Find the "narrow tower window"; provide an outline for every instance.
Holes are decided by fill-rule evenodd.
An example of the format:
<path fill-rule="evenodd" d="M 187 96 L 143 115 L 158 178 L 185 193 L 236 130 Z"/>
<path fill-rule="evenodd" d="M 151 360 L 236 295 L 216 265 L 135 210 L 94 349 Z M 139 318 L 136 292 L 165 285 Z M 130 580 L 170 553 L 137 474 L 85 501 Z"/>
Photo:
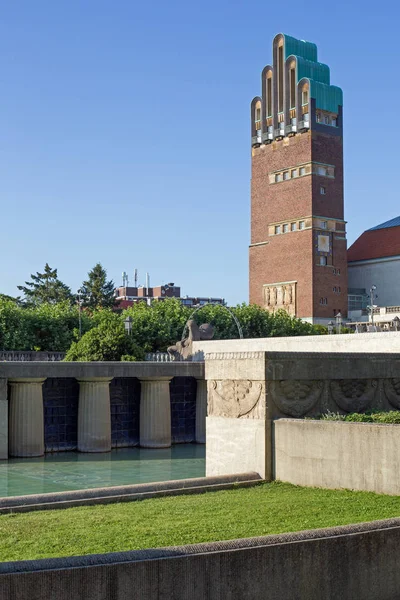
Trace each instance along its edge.
<path fill-rule="evenodd" d="M 261 103 L 259 100 L 256 104 L 255 109 L 255 125 L 257 130 L 261 128 Z"/>
<path fill-rule="evenodd" d="M 267 79 L 267 115 L 268 117 L 272 116 L 272 75 L 270 74 Z"/>
<path fill-rule="evenodd" d="M 278 112 L 283 112 L 283 93 L 284 75 L 283 52 L 283 41 L 278 48 Z"/>
<path fill-rule="evenodd" d="M 296 93 L 295 72 L 295 67 L 290 68 L 290 108 L 295 108 L 296 104 Z"/>

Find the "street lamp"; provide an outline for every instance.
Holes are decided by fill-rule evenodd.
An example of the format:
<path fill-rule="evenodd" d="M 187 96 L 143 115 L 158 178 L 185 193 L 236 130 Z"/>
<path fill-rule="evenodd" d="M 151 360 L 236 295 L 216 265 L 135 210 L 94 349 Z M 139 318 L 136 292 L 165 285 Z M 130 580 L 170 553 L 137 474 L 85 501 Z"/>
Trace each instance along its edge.
<path fill-rule="evenodd" d="M 379 296 L 375 295 L 375 291 L 377 290 L 377 286 L 376 285 L 372 285 L 370 289 L 370 302 L 371 320 L 371 324 L 373 327 L 374 323 L 374 299 L 375 299 Z"/>
<path fill-rule="evenodd" d="M 338 312 L 335 317 L 336 321 L 337 330 L 338 334 L 341 334 L 342 316 L 340 312 Z"/>
<path fill-rule="evenodd" d="M 397 315 L 393 320 L 394 321 L 392 321 L 395 328 L 395 331 L 398 331 L 398 327 L 400 323 L 400 319 Z"/>
<path fill-rule="evenodd" d="M 334 326 L 334 325 L 333 321 L 329 321 L 327 328 L 328 326 L 328 334 L 331 335 L 333 334 Z"/>
<path fill-rule="evenodd" d="M 82 295 L 82 290 L 80 287 L 77 292 L 78 298 L 78 302 L 79 322 L 79 338 L 83 337 L 82 336 L 82 328 L 81 309 L 82 303 L 83 301 L 81 297 Z"/>
<path fill-rule="evenodd" d="M 125 330 L 128 335 L 130 336 L 132 331 L 132 317 L 129 315 L 124 321 Z"/>

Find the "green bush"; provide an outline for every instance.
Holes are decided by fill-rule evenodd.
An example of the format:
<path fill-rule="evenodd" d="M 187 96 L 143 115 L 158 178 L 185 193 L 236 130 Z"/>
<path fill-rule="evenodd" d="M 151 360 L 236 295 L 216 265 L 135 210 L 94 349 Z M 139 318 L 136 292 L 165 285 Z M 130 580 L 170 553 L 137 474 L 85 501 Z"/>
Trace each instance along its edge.
<path fill-rule="evenodd" d="M 130 360 L 144 360 L 144 355 L 143 350 L 138 347 L 126 333 L 123 321 L 120 316 L 112 312 L 103 311 L 102 315 L 98 315 L 96 319 L 98 322 L 97 326 L 85 333 L 79 341 L 72 344 L 65 357 L 65 361 L 120 361 L 122 356 L 130 356 Z"/>
<path fill-rule="evenodd" d="M 44 302 L 37 306 L 26 307 L 19 305 L 15 300 L 0 297 L 0 350 L 33 350 L 66 352 L 70 349 L 69 356 L 131 355 L 129 350 L 120 353 L 121 347 L 114 352 L 109 337 L 109 327 L 104 329 L 106 319 L 116 318 L 115 323 L 122 323 L 126 317 L 130 316 L 132 320 L 132 331 L 131 342 L 135 344 L 132 356 L 139 358 L 145 352 L 165 352 L 167 348 L 181 339 L 187 320 L 192 316 L 198 324 L 211 323 L 215 329 L 214 339 L 234 339 L 239 337 L 238 329 L 232 313 L 239 320 L 244 338 L 311 335 L 326 333 L 325 328 L 315 326 L 290 316 L 284 311 L 278 311 L 273 315 L 257 305 L 239 305 L 230 309 L 232 314 L 220 305 L 206 305 L 194 313 L 193 309 L 185 306 L 177 299 L 173 298 L 162 301 L 154 301 L 150 306 L 143 302 L 139 302 L 125 311 L 114 312 L 106 309 L 98 309 L 93 311 L 84 308 L 81 312 L 82 339 L 87 332 L 101 326 L 100 331 L 81 342 L 76 342 L 79 334 L 79 311 L 77 305 L 71 305 L 69 301 L 60 302 L 53 304 Z M 103 345 L 98 338 L 101 332 L 107 331 L 108 339 Z M 85 347 L 90 339 L 90 347 Z M 110 347 L 105 350 L 107 343 Z"/>
<path fill-rule="evenodd" d="M 352 413 L 345 415 L 329 411 L 328 412 L 315 418 L 322 420 L 334 421 L 357 422 L 379 423 L 386 424 L 400 424 L 400 411 L 388 411 L 390 412 L 376 411 L 371 410 L 365 413 Z"/>

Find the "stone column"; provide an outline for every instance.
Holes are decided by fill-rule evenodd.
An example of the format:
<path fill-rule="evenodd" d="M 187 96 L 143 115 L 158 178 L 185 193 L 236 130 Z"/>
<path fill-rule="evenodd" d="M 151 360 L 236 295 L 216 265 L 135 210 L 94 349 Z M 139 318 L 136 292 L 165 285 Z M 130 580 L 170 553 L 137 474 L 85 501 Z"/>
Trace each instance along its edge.
<path fill-rule="evenodd" d="M 223 352 L 206 354 L 205 375 L 208 385 L 206 429 L 206 476 L 212 476 L 256 472 L 264 479 L 270 480 L 272 475 L 272 451 L 271 426 L 266 399 L 266 352 Z"/>
<path fill-rule="evenodd" d="M 196 443 L 200 443 L 204 444 L 206 441 L 206 427 L 207 405 L 207 383 L 205 379 L 197 379 L 196 406 L 196 414 L 195 435 L 195 439 Z"/>
<path fill-rule="evenodd" d="M 8 459 L 8 409 L 7 386 L 7 379 L 4 378 L 0 378 L 0 459 Z"/>
<path fill-rule="evenodd" d="M 21 378 L 9 380 L 11 389 L 10 398 L 9 423 L 9 455 L 15 457 L 29 457 L 42 456 L 44 453 L 44 417 L 42 387 L 45 378 Z"/>
<path fill-rule="evenodd" d="M 111 451 L 111 417 L 109 385 L 112 378 L 102 377 L 94 378 L 82 378 L 78 380 L 80 386 L 78 412 L 78 451 L 83 452 L 107 452 Z"/>
<path fill-rule="evenodd" d="M 154 378 L 141 378 L 140 423 L 140 446 L 147 448 L 165 448 L 171 446 L 171 413 L 170 390 L 169 385 L 172 377 L 156 377 Z"/>

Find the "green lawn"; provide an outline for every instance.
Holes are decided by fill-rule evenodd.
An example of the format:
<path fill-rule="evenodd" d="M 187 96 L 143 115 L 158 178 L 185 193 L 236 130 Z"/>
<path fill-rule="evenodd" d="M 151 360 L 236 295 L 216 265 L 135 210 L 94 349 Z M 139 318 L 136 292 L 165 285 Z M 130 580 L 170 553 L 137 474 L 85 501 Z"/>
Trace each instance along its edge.
<path fill-rule="evenodd" d="M 0 561 L 8 561 L 120 551 L 248 537 L 346 524 L 400 516 L 400 497 L 379 495 L 372 493 L 306 488 L 275 482 L 246 489 L 237 489 L 204 494 L 164 498 L 108 505 L 6 515 L 0 516 Z"/>

